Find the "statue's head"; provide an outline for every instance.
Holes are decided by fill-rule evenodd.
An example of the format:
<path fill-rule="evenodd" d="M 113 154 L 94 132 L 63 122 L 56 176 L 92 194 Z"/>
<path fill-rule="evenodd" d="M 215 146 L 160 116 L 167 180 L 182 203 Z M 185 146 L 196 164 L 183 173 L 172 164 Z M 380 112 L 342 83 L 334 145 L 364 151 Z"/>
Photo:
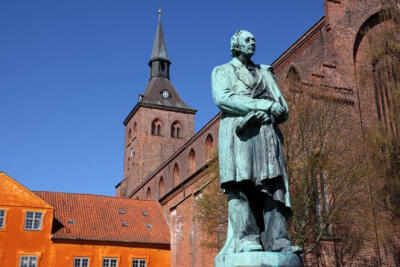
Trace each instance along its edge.
<path fill-rule="evenodd" d="M 231 41 L 231 53 L 232 57 L 236 57 L 240 55 L 241 54 L 243 54 L 250 57 L 254 55 L 255 51 L 255 40 L 254 36 L 250 32 L 243 30 L 239 30 L 232 36 Z"/>

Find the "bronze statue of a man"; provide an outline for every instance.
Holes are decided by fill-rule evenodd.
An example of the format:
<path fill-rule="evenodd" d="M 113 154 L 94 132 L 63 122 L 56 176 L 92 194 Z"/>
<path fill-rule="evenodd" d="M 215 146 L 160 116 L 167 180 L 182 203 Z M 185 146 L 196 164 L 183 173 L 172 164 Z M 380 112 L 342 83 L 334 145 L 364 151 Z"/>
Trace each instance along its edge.
<path fill-rule="evenodd" d="M 291 207 L 288 180 L 282 146 L 283 139 L 278 125 L 286 121 L 289 113 L 287 104 L 279 89 L 269 66 L 254 64 L 251 59 L 255 52 L 255 37 L 248 31 L 240 30 L 235 33 L 231 40 L 231 50 L 232 60 L 225 64 L 215 67 L 212 73 L 212 90 L 215 103 L 223 111 L 219 131 L 219 147 L 220 179 L 221 187 L 228 196 L 228 232 L 225 246 L 221 249 L 220 254 L 226 254 L 257 251 L 285 252 L 300 253 L 301 249 L 293 245 L 287 231 L 286 221 L 291 213 Z"/>

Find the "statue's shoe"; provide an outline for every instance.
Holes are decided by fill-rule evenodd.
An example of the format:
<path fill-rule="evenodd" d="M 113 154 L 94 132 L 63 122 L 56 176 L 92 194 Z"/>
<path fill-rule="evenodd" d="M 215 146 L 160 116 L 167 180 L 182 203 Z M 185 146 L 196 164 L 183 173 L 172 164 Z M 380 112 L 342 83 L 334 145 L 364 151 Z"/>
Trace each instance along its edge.
<path fill-rule="evenodd" d="M 257 242 L 253 241 L 244 241 L 239 247 L 238 252 L 246 252 L 259 251 L 263 251 L 263 248 L 261 244 Z"/>
<path fill-rule="evenodd" d="M 276 252 L 291 253 L 300 254 L 304 252 L 304 251 L 301 247 L 295 246 L 286 246 L 284 247 L 279 249 L 273 250 L 271 251 Z"/>

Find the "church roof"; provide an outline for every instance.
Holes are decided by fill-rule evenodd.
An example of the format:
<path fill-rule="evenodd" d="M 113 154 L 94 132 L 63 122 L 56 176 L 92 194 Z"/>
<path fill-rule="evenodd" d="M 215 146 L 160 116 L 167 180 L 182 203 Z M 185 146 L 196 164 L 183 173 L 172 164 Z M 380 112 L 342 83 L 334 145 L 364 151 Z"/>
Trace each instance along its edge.
<path fill-rule="evenodd" d="M 155 201 L 130 199 L 97 195 L 36 191 L 35 194 L 55 208 L 54 215 L 55 221 L 53 222 L 52 237 L 58 239 L 71 239 L 122 242 L 162 244 L 170 244 L 170 232 L 163 212 L 159 203 Z"/>
<path fill-rule="evenodd" d="M 184 109 L 195 112 L 196 111 L 186 104 L 180 97 L 176 91 L 170 80 L 164 77 L 153 77 L 149 82 L 145 91 L 142 98 L 141 97 L 140 103 L 144 103 L 151 104 L 162 107 L 167 107 L 180 109 Z M 166 89 L 168 96 L 166 97 L 163 96 L 163 93 Z"/>

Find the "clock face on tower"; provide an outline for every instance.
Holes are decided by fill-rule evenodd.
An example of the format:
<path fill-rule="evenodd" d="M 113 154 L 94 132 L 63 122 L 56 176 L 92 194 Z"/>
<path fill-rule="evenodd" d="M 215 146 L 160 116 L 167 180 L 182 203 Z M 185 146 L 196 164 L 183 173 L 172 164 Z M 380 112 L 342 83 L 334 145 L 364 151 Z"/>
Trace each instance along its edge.
<path fill-rule="evenodd" d="M 168 90 L 167 89 L 163 89 L 161 92 L 162 97 L 165 99 L 169 98 L 170 96 L 170 94 Z"/>

